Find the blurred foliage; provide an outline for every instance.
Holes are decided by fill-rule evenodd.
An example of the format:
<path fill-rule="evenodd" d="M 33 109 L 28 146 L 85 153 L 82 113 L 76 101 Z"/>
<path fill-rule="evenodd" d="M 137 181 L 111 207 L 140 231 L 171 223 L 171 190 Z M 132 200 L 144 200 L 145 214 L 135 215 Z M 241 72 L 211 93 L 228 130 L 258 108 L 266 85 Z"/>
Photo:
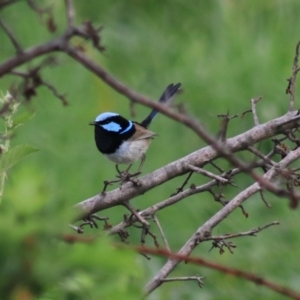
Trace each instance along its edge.
<path fill-rule="evenodd" d="M 0 201 L 2 200 L 7 172 L 10 168 L 20 161 L 25 157 L 30 154 L 37 151 L 37 149 L 28 145 L 18 145 L 10 148 L 10 144 L 11 138 L 14 134 L 17 127 L 18 127 L 31 118 L 33 114 L 32 112 L 26 112 L 20 115 L 15 116 L 16 113 L 20 104 L 13 96 L 8 93 L 4 96 L 0 97 L 1 111 L 2 122 L 3 130 L 0 134 L 0 142 L 1 140 L 0 149 Z"/>
<path fill-rule="evenodd" d="M 97 152 L 93 138 L 93 129 L 87 124 L 103 111 L 117 111 L 126 117 L 130 116 L 129 101 L 117 93 L 69 57 L 61 53 L 55 53 L 58 65 L 46 67 L 42 73 L 44 79 L 52 83 L 61 94 L 65 93 L 70 105 L 66 107 L 46 88 L 40 88 L 36 97 L 20 106 L 20 114 L 36 110 L 36 116 L 15 132 L 11 140 L 11 145 L 28 144 L 41 150 L 15 166 L 9 173 L 0 212 L 1 265 L 0 272 L 0 299 L 139 299 L 142 286 L 152 278 L 166 260 L 158 257 L 148 261 L 136 254 L 114 249 L 103 236 L 91 244 L 77 243 L 70 245 L 60 239 L 62 234 L 74 234 L 66 225 L 72 217 L 70 207 L 80 201 L 96 194 L 102 189 L 102 180 L 115 177 L 114 165 Z M 262 123 L 286 113 L 288 105 L 288 97 L 285 92 L 297 42 L 300 38 L 299 21 L 300 2 L 296 0 L 237 1 L 233 0 L 193 1 L 176 0 L 170 1 L 116 1 L 76 0 L 76 22 L 90 20 L 104 27 L 101 35 L 106 51 L 101 55 L 88 44 L 83 43 L 87 55 L 102 65 L 128 86 L 156 100 L 170 82 L 182 82 L 183 92 L 176 101 L 184 104 L 188 112 L 199 118 L 210 132 L 217 134 L 220 120 L 215 115 L 224 113 L 237 114 L 250 108 L 250 99 L 262 95 L 263 99 L 257 106 L 259 119 Z M 266 193 L 266 198 L 273 206 L 268 210 L 257 195 L 244 204 L 249 216 L 247 220 L 238 209 L 214 230 L 213 235 L 246 230 L 278 219 L 282 225 L 263 231 L 255 238 L 245 237 L 234 240 L 237 247 L 234 254 L 226 252 L 221 256 L 216 249 L 208 253 L 211 244 L 199 245 L 194 254 L 230 266 L 250 271 L 299 291 L 299 268 L 296 250 L 300 245 L 299 232 L 299 211 L 290 211 L 287 201 Z M 183 264 L 173 272 L 172 276 L 185 276 L 197 274 L 206 277 L 204 288 L 200 290 L 195 282 L 171 283 L 163 284 L 148 299 L 282 299 L 281 295 L 262 287 L 206 269 Z M 26 1 L 21 1 L 2 10 L 1 17 L 14 33 L 24 48 L 43 43 L 62 33 L 66 25 L 64 1 L 45 0 L 37 2 L 40 7 L 51 7 L 58 32 L 51 33 L 46 29 L 47 16 L 39 16 L 28 7 Z M 158 216 L 173 250 L 179 249 L 197 228 L 221 208 L 208 193 L 193 196 L 160 212 Z M 143 171 L 148 173 L 205 145 L 188 129 L 160 115 L 154 121 L 151 129 L 159 133 L 148 152 Z M 131 201 L 136 208 L 142 209 L 168 197 L 182 182 L 183 178 L 177 178 Z M 253 126 L 252 116 L 248 113 L 243 120 L 238 118 L 231 121 L 228 136 L 239 134 Z M 16 54 L 8 38 L 1 29 L 1 62 Z M 251 182 L 244 174 L 236 182 L 239 188 L 225 188 L 225 196 L 228 201 Z M 126 209 L 118 207 L 101 213 L 109 217 L 112 224 L 120 222 Z M 0 89 L 4 91 L 20 81 L 15 76 L 1 77 Z M 142 120 L 148 112 L 147 108 L 136 106 L 134 120 Z M 131 228 L 130 243 L 140 243 L 140 231 Z M 209 180 L 193 174 L 191 182 L 201 184 Z M 97 236 L 100 231 L 86 229 L 84 236 Z M 271 143 L 265 142 L 259 145 L 261 151 L 268 152 Z M 249 161 L 249 154 L 243 153 L 239 156 Z M 29 66 L 35 66 L 42 59 L 35 59 Z M 149 239 L 146 244 L 152 246 L 153 242 Z M 152 230 L 159 235 L 153 223 Z M 230 167 L 223 160 L 223 167 Z"/>

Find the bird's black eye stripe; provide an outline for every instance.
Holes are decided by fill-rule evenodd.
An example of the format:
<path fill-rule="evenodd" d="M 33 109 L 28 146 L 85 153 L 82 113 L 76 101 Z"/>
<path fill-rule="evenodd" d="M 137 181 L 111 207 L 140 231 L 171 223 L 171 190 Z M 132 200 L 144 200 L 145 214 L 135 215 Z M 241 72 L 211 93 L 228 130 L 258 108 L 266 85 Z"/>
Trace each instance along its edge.
<path fill-rule="evenodd" d="M 104 129 L 108 131 L 113 132 L 119 133 L 121 134 L 126 132 L 130 130 L 133 126 L 132 122 L 119 115 L 115 116 L 114 116 L 104 119 L 106 120 L 99 121 L 98 124 L 99 125 Z"/>

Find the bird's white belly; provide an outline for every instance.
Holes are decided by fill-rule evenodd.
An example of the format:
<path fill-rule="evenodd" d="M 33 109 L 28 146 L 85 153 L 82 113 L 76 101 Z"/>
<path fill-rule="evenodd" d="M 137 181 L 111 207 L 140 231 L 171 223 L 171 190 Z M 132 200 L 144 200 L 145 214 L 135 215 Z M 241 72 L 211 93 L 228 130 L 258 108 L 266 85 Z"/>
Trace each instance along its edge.
<path fill-rule="evenodd" d="M 116 152 L 112 154 L 105 154 L 106 157 L 117 164 L 131 164 L 139 159 L 143 156 L 147 150 L 151 141 L 150 139 L 144 139 L 140 140 L 132 141 L 127 142 L 127 141 L 123 142 Z"/>

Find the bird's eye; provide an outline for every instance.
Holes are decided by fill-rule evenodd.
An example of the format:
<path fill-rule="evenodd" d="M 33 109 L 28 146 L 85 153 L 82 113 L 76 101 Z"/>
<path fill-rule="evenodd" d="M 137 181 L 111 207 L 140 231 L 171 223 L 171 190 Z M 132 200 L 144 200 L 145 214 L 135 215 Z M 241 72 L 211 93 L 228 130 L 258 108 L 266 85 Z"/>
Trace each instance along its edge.
<path fill-rule="evenodd" d="M 115 132 L 119 132 L 122 128 L 119 124 L 114 122 L 109 122 L 111 123 L 101 125 L 101 128 L 102 126 L 105 130 Z"/>

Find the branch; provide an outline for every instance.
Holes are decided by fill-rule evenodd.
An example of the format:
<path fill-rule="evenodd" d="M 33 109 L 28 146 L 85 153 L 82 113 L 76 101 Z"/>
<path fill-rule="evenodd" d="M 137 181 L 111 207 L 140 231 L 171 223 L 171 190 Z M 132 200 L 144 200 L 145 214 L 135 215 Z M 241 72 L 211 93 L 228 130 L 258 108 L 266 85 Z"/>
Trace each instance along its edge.
<path fill-rule="evenodd" d="M 277 221 L 275 221 L 270 223 L 269 223 L 261 227 L 255 228 L 251 230 L 234 234 L 227 234 L 220 236 L 216 236 L 204 237 L 203 236 L 202 241 L 215 240 L 224 240 L 238 237 L 251 236 L 256 236 L 256 232 L 257 233 L 271 226 L 277 225 L 281 224 Z"/>
<path fill-rule="evenodd" d="M 204 169 L 197 167 L 194 166 L 190 164 L 188 164 L 188 168 L 191 170 L 195 172 L 203 175 L 214 179 L 224 184 L 228 183 L 228 179 L 226 179 L 220 176 L 214 174 Z"/>
<path fill-rule="evenodd" d="M 73 0 L 65 0 L 66 4 L 67 18 L 68 23 L 68 27 L 70 28 L 74 26 L 75 12 L 74 7 Z"/>
<path fill-rule="evenodd" d="M 300 41 L 297 43 L 295 55 L 293 63 L 292 72 L 292 76 L 288 79 L 288 86 L 286 90 L 286 93 L 291 95 L 290 96 L 289 111 L 289 112 L 293 111 L 294 107 L 295 97 L 295 86 L 297 75 L 300 69 L 298 65 L 300 43 Z"/>
<path fill-rule="evenodd" d="M 267 163 L 265 164 L 270 164 L 268 165 L 273 166 L 277 164 L 273 161 L 267 156 L 266 156 L 258 150 L 252 146 L 250 146 L 249 145 L 248 150 L 251 152 L 262 159 Z"/>
<path fill-rule="evenodd" d="M 167 282 L 182 281 L 196 281 L 198 284 L 200 288 L 202 288 L 204 284 L 203 279 L 205 278 L 197 275 L 196 276 L 180 277 L 175 277 L 163 279 L 164 284 L 165 283 Z"/>
<path fill-rule="evenodd" d="M 10 72 L 15 68 L 35 58 L 51 52 L 58 51 L 62 49 L 67 37 L 63 36 L 55 39 L 47 43 L 25 50 L 21 53 L 7 60 L 3 63 L 0 66 L 0 77 L 4 76 Z"/>
<path fill-rule="evenodd" d="M 251 196 L 261 190 L 261 186 L 256 182 L 240 193 L 236 196 L 225 206 L 199 228 L 179 251 L 177 255 L 189 256 L 193 250 L 205 237 L 209 236 L 213 228 L 217 225 L 230 214 L 233 210 L 239 206 L 246 200 Z M 150 293 L 158 287 L 161 283 L 161 279 L 166 278 L 170 273 L 180 262 L 180 260 L 173 259 L 169 259 L 167 262 L 151 281 L 147 284 L 146 288 L 146 292 Z M 290 152 L 280 163 L 280 168 L 282 169 L 286 167 L 294 161 L 300 157 L 300 148 Z M 269 181 L 277 175 L 278 168 L 272 167 L 267 173 L 262 176 L 264 179 Z"/>
<path fill-rule="evenodd" d="M 156 215 L 154 213 L 153 218 L 153 219 L 156 224 L 158 228 L 164 243 L 165 247 L 168 251 L 171 251 L 169 245 L 169 244 L 162 228 L 158 219 Z"/>
<path fill-rule="evenodd" d="M 155 215 L 155 213 L 167 207 L 175 204 L 180 201 L 189 197 L 196 194 L 207 191 L 211 191 L 212 188 L 218 184 L 218 180 L 213 180 L 209 182 L 200 186 L 195 186 L 191 185 L 191 187 L 182 192 L 171 195 L 171 197 L 167 199 L 155 204 L 152 206 L 147 208 L 140 212 L 141 215 L 146 218 Z M 133 223 L 128 223 L 126 220 L 109 229 L 109 234 L 113 235 L 114 234 L 119 233 L 127 227 Z M 224 178 L 233 176 L 242 172 L 243 171 L 237 168 L 232 170 L 231 170 L 222 174 Z M 254 167 L 261 167 L 264 162 L 258 162 Z"/>
<path fill-rule="evenodd" d="M 0 3 L 0 10 L 4 9 L 6 6 L 13 4 L 16 2 L 21 1 L 19 0 L 2 0 Z"/>
<path fill-rule="evenodd" d="M 9 38 L 16 50 L 17 55 L 18 54 L 22 53 L 22 48 L 17 40 L 13 34 L 10 30 L 6 25 L 2 19 L 0 17 L 0 24 L 3 29 Z"/>
<path fill-rule="evenodd" d="M 261 95 L 260 97 L 253 99 L 251 99 L 251 109 L 253 114 L 254 122 L 255 126 L 259 125 L 259 122 L 256 110 L 256 104 L 262 99 Z"/>

